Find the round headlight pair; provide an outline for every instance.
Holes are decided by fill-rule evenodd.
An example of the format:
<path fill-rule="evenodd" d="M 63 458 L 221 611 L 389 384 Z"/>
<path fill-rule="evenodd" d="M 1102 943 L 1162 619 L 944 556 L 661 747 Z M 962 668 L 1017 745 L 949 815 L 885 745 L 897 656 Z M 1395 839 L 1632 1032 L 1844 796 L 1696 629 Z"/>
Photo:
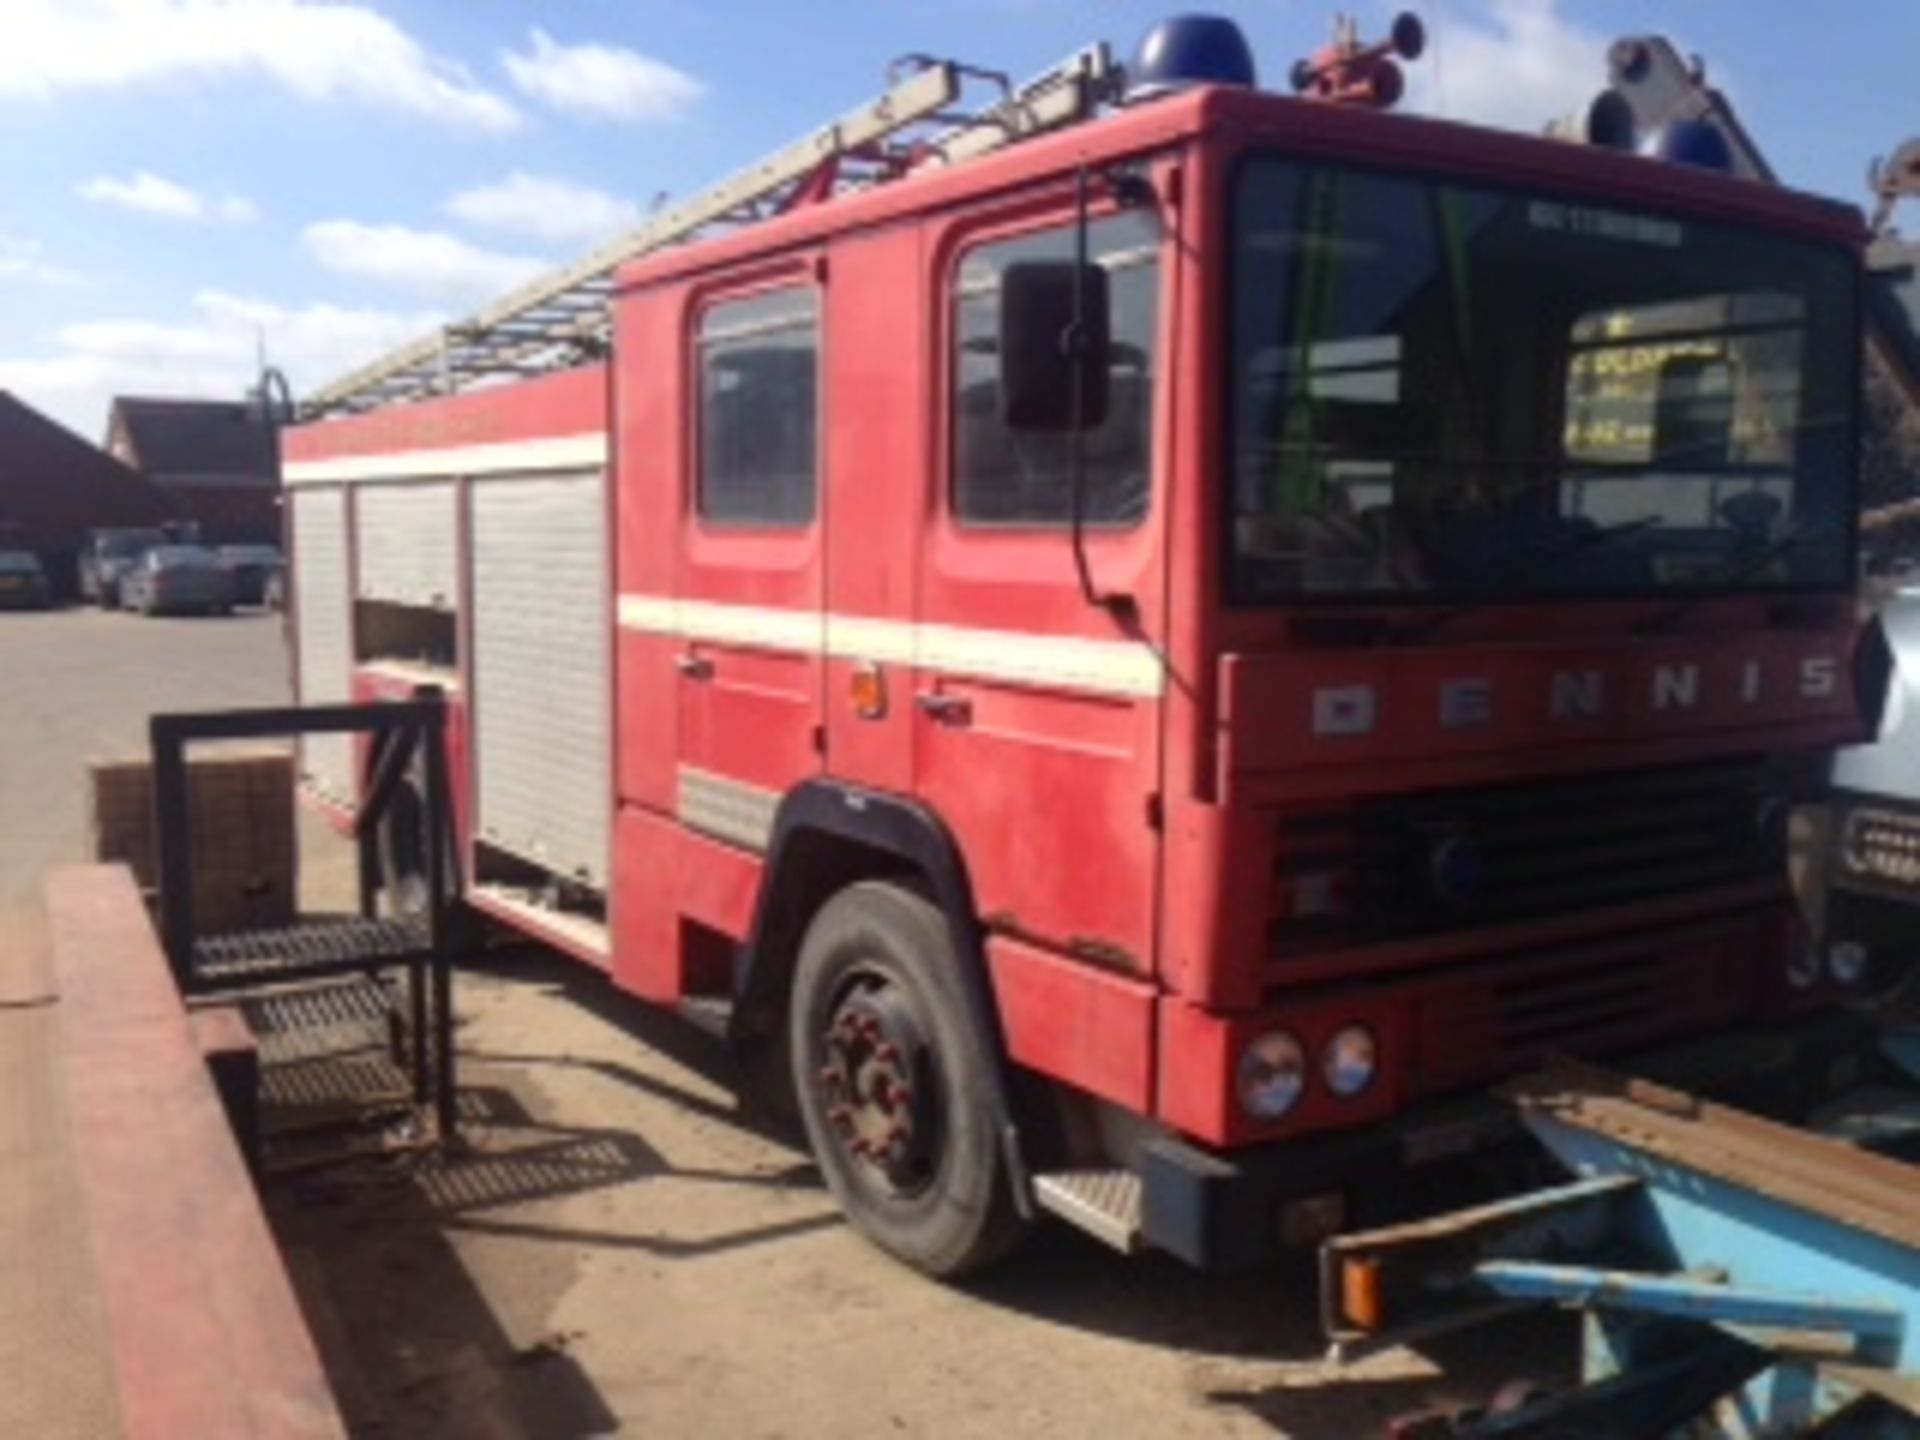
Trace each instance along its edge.
<path fill-rule="evenodd" d="M 1857 941 L 1842 940 L 1833 943 L 1826 948 L 1824 965 L 1825 971 L 1836 984 L 1845 987 L 1857 986 L 1867 977 L 1870 955 L 1866 946 Z M 1795 946 L 1788 956 L 1786 973 L 1789 983 L 1797 990 L 1805 991 L 1812 988 L 1821 977 L 1823 967 L 1821 953 L 1815 944 L 1809 941 Z"/>
<path fill-rule="evenodd" d="M 1265 1122 L 1277 1121 L 1292 1110 L 1306 1090 L 1309 1060 L 1303 1043 L 1288 1030 L 1272 1030 L 1257 1037 L 1243 1050 L 1238 1067 L 1238 1094 L 1241 1106 L 1250 1117 Z M 1323 1046 L 1320 1055 L 1320 1074 L 1329 1091 L 1341 1098 L 1351 1098 L 1366 1089 L 1377 1071 L 1378 1045 L 1372 1031 L 1362 1024 L 1344 1026 Z"/>

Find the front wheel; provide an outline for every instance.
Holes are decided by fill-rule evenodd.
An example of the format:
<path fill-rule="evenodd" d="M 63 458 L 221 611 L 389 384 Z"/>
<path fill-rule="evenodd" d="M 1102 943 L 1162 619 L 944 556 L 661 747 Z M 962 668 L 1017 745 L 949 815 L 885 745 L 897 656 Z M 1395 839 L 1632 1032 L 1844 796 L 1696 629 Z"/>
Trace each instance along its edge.
<path fill-rule="evenodd" d="M 844 890 L 823 907 L 806 932 L 796 969 L 789 1019 L 794 1086 L 810 1143 L 828 1185 L 850 1222 L 872 1242 L 920 1272 L 952 1278 L 985 1265 L 1017 1243 L 1025 1228 L 1013 1204 L 993 1116 L 990 1056 L 968 1017 L 952 938 L 942 913 L 920 896 L 894 884 L 867 881 Z"/>

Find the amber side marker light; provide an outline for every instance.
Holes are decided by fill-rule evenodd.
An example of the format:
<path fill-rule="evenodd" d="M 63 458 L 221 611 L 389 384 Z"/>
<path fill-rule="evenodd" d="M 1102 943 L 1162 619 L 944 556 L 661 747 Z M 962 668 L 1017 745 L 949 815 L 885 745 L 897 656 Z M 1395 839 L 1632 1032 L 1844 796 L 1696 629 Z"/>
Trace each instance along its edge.
<path fill-rule="evenodd" d="M 1383 1324 L 1380 1263 L 1377 1259 L 1369 1257 L 1348 1257 L 1341 1262 L 1340 1284 L 1341 1312 L 1348 1322 L 1356 1329 L 1371 1333 L 1378 1332 Z"/>
<path fill-rule="evenodd" d="M 878 719 L 885 715 L 887 707 L 886 688 L 883 674 L 876 664 L 862 663 L 854 666 L 850 676 L 850 696 L 856 712 L 862 719 Z"/>

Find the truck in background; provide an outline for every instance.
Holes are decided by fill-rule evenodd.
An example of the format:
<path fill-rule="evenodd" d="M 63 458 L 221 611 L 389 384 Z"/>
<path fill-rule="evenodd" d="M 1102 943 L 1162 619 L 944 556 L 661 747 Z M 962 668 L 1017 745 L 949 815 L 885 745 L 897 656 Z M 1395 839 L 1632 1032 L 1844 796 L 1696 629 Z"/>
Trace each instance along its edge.
<path fill-rule="evenodd" d="M 615 984 L 720 1030 L 784 1082 L 835 1197 L 868 1238 L 923 1272 L 955 1275 L 996 1257 L 1044 1210 L 1112 1242 L 1227 1264 L 1383 1218 L 1469 1169 L 1507 1132 L 1466 1096 L 1553 1050 L 1608 1055 L 1711 1036 L 1723 1072 L 1799 1066 L 1855 980 L 1808 957 L 1783 881 L 1787 816 L 1832 747 L 1862 736 L 1854 594 L 1863 225 L 1852 210 L 1727 174 L 1696 119 L 1664 124 L 1645 156 L 1390 114 L 1392 54 L 1346 36 L 1302 70 L 1299 99 L 1259 92 L 1244 41 L 1227 21 L 1185 20 L 1156 29 L 1127 73 L 1095 46 L 969 124 L 902 141 L 913 119 L 950 113 L 964 70 L 930 61 L 883 99 L 489 311 L 324 389 L 284 440 L 295 673 L 306 704 L 444 690 L 452 703 L 460 855 L 472 906 L 604 970 Z M 302 752 L 308 793 L 349 816 L 362 779 L 344 738 Z"/>

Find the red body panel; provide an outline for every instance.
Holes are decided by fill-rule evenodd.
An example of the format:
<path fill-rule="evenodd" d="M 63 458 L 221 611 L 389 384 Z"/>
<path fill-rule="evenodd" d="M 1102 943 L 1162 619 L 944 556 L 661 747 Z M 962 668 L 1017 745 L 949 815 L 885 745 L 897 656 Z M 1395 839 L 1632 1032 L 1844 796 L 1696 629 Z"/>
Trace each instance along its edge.
<path fill-rule="evenodd" d="M 283 433 L 283 464 L 362 457 L 384 457 L 408 452 L 493 444 L 606 431 L 608 367 L 591 365 L 499 387 L 474 391 L 292 427 Z M 404 468 L 396 467 L 394 475 L 405 475 Z"/>
<path fill-rule="evenodd" d="M 829 408 L 840 395 L 858 397 L 862 425 L 828 425 L 822 438 L 827 522 L 826 609 L 832 616 L 911 617 L 924 558 L 919 542 L 928 497 L 912 478 L 927 474 L 929 458 L 923 398 L 930 382 L 932 316 L 925 304 L 903 304 L 900 297 L 922 292 L 922 228 L 910 222 L 836 240 L 829 246 L 824 326 L 830 369 Z M 860 660 L 829 651 L 824 678 L 823 714 L 829 771 L 854 783 L 888 792 L 910 793 L 914 787 L 918 676 L 911 665 L 877 664 L 882 701 L 878 714 L 863 714 L 852 692 Z"/>
<path fill-rule="evenodd" d="M 1096 1096 L 1143 1114 L 1152 1109 L 1155 991 L 1149 984 L 1089 967 L 1004 935 L 987 941 L 987 960 L 1012 1059 Z"/>

